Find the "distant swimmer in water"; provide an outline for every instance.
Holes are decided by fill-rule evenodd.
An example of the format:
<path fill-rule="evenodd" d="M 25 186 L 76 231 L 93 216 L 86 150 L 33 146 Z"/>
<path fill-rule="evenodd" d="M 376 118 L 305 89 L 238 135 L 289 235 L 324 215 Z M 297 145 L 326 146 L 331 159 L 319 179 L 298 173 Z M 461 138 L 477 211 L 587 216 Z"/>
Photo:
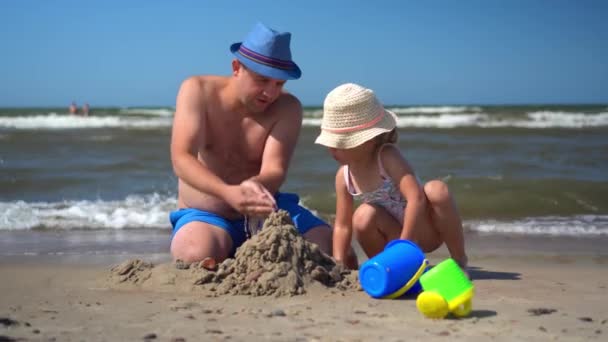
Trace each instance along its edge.
<path fill-rule="evenodd" d="M 84 116 L 88 116 L 89 114 L 89 104 L 87 103 L 85 103 L 82 108 L 82 115 Z"/>
<path fill-rule="evenodd" d="M 69 107 L 69 113 L 72 114 L 78 114 L 78 109 L 76 103 L 73 101 L 72 101 Z"/>

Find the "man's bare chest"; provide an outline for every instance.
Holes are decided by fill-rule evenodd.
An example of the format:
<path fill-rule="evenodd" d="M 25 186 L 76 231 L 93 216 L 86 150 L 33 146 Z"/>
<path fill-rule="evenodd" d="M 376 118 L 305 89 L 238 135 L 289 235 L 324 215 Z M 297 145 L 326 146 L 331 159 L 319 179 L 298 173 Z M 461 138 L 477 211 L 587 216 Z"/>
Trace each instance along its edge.
<path fill-rule="evenodd" d="M 261 162 L 262 156 L 269 132 L 268 128 L 258 121 L 248 118 L 243 118 L 239 120 L 220 118 L 213 119 L 208 120 L 205 128 L 205 133 L 202 140 L 202 152 L 213 157 L 213 159 L 220 160 L 233 164 L 256 162 Z"/>

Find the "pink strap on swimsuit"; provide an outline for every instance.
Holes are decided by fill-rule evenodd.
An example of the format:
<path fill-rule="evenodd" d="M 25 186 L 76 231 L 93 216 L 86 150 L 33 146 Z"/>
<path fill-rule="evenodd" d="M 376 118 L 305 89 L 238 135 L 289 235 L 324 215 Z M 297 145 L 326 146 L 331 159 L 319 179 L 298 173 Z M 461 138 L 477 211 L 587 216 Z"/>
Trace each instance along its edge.
<path fill-rule="evenodd" d="M 387 174 L 382 164 L 380 153 L 383 147 L 390 144 L 386 144 L 381 146 L 378 152 L 378 165 L 383 182 L 381 186 L 374 191 L 357 193 L 352 182 L 351 176 L 348 165 L 345 165 L 343 169 L 344 174 L 343 175 L 348 191 L 355 199 L 359 199 L 364 203 L 378 205 L 384 208 L 401 224 L 403 224 L 404 218 L 404 212 L 407 202 L 398 188 Z"/>

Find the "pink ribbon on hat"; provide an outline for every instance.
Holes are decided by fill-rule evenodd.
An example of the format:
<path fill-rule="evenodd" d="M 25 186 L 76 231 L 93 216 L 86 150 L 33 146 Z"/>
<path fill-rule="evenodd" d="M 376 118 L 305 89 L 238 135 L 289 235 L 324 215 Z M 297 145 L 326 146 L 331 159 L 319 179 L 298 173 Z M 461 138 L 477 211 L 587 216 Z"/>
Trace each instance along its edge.
<path fill-rule="evenodd" d="M 323 128 L 322 126 L 322 130 L 327 131 L 331 133 L 346 133 L 354 131 L 360 130 L 371 127 L 372 126 L 379 122 L 383 118 L 385 114 L 385 110 L 383 108 L 378 115 L 372 120 L 366 123 L 351 127 L 339 128 L 333 129 L 327 128 Z"/>

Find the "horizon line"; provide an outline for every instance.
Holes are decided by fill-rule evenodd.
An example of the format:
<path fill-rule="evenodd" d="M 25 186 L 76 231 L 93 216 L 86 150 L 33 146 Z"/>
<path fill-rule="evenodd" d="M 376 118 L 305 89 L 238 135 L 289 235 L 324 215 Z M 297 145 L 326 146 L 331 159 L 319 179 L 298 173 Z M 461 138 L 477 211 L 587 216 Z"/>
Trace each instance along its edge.
<path fill-rule="evenodd" d="M 461 107 L 470 106 L 497 107 L 504 106 L 567 106 L 601 106 L 608 105 L 608 102 L 526 102 L 514 102 L 512 103 L 438 103 L 432 104 L 428 103 L 410 104 L 383 104 L 384 107 L 432 107 L 453 106 L 457 106 Z M 175 105 L 113 105 L 103 104 L 94 106 L 89 102 L 89 107 L 92 108 L 175 108 Z M 0 105 L 0 109 L 15 109 L 38 108 L 68 108 L 70 105 L 36 105 L 32 106 L 18 105 Z M 302 104 L 303 108 L 311 107 L 322 108 L 324 104 Z"/>

